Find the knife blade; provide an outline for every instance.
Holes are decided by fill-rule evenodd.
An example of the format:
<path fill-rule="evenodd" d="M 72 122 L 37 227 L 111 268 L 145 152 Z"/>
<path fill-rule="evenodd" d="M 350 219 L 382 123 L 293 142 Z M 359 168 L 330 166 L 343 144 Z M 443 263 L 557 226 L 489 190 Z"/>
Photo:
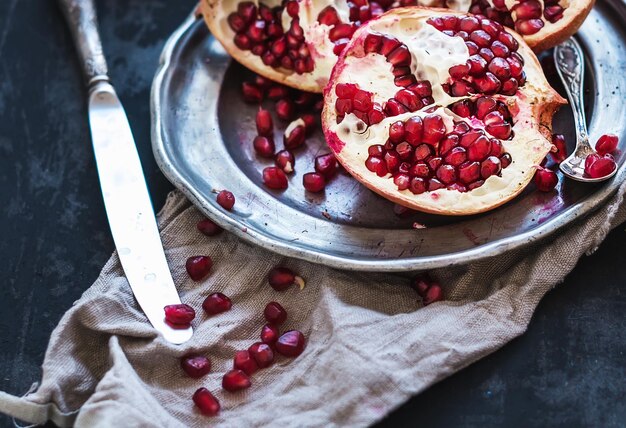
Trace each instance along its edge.
<path fill-rule="evenodd" d="M 89 88 L 88 113 L 91 136 L 104 203 L 111 231 L 122 267 L 138 303 L 152 325 L 171 343 L 180 344 L 190 339 L 193 333 L 192 328 L 174 329 L 165 322 L 164 309 L 165 305 L 181 303 L 167 263 L 148 190 L 135 143 L 125 111 L 113 87 L 109 82 L 107 66 L 102 50 L 93 0 L 58 0 L 69 26 L 81 60 L 84 74 Z"/>

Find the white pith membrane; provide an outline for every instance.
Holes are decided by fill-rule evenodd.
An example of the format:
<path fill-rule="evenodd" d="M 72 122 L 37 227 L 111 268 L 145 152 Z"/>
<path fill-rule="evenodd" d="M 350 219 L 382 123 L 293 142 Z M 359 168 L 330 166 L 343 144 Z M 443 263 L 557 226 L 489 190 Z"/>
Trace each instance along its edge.
<path fill-rule="evenodd" d="M 533 177 L 536 167 L 551 149 L 550 134 L 552 114 L 565 101 L 548 84 L 532 51 L 515 35 L 520 45 L 517 52 L 524 58 L 527 81 L 513 96 L 489 95 L 507 105 L 513 117 L 512 139 L 500 140 L 505 152 L 511 154 L 512 162 L 497 175 L 492 175 L 479 187 L 465 192 L 444 188 L 417 194 L 408 189 L 399 191 L 391 173 L 381 177 L 366 167 L 369 146 L 384 145 L 389 137 L 389 128 L 392 123 L 406 120 L 414 116 L 426 117 L 429 113 L 440 115 L 444 122 L 447 134 L 452 131 L 453 123 L 463 121 L 476 130 L 484 127 L 483 123 L 474 117 L 464 118 L 456 115 L 446 107 L 458 100 L 479 98 L 481 94 L 459 97 L 451 97 L 440 86 L 450 78 L 448 70 L 451 66 L 465 63 L 469 55 L 463 39 L 446 35 L 425 22 L 431 17 L 451 15 L 450 11 L 417 8 L 399 8 L 359 29 L 340 58 L 331 76 L 331 82 L 326 89 L 322 124 L 328 144 L 347 171 L 370 189 L 399 204 L 416 210 L 447 215 L 463 215 L 479 213 L 495 208 L 519 194 Z M 357 84 L 360 90 L 374 93 L 372 101 L 382 105 L 400 89 L 393 81 L 392 66 L 383 55 L 363 52 L 365 37 L 372 32 L 394 37 L 406 45 L 411 53 L 411 71 L 417 78 L 431 81 L 434 103 L 414 112 L 408 112 L 385 118 L 379 123 L 369 126 L 351 112 L 339 119 L 335 107 L 337 99 L 336 88 L 338 84 Z"/>
<path fill-rule="evenodd" d="M 516 8 L 523 3 L 533 2 L 540 5 L 540 14 L 538 18 L 543 24 L 543 28 L 536 33 L 523 36 L 529 46 L 537 51 L 551 47 L 563 41 L 575 32 L 589 12 L 594 0 L 393 0 L 379 0 L 379 3 L 367 0 L 296 0 L 298 4 L 298 22 L 303 32 L 303 40 L 313 61 L 312 69 L 300 73 L 283 67 L 278 64 L 266 65 L 260 56 L 253 53 L 249 48 L 242 49 L 233 41 L 237 34 L 230 26 L 228 20 L 229 15 L 236 13 L 240 4 L 245 2 L 252 3 L 258 8 L 261 4 L 271 8 L 283 8 L 287 0 L 245 0 L 201 0 L 201 8 L 204 18 L 212 33 L 235 59 L 248 68 L 270 79 L 298 89 L 314 92 L 321 92 L 327 83 L 332 69 L 337 59 L 337 54 L 333 52 L 335 45 L 329 38 L 334 25 L 328 25 L 317 22 L 321 12 L 328 7 L 334 8 L 343 24 L 352 24 L 355 28 L 365 23 L 350 16 L 350 6 L 363 4 L 376 10 L 375 15 L 383 11 L 402 6 L 417 5 L 429 7 L 440 7 L 462 12 L 480 13 L 503 24 L 513 27 L 517 15 Z M 559 5 L 564 9 L 560 18 L 553 23 L 544 16 L 545 2 L 549 6 Z M 280 23 L 285 34 L 289 31 L 293 19 L 284 8 L 280 14 Z M 269 37 L 268 42 L 270 46 L 275 39 Z"/>

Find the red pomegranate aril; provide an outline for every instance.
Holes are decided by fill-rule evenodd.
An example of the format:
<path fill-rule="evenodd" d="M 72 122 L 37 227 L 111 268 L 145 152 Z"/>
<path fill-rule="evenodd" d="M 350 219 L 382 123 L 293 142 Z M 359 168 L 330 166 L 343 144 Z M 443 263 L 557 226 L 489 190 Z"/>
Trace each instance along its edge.
<path fill-rule="evenodd" d="M 325 178 L 329 179 L 335 174 L 337 170 L 338 164 L 336 157 L 332 153 L 328 153 L 323 155 L 317 156 L 314 163 L 316 172 L 322 174 Z"/>
<path fill-rule="evenodd" d="M 484 128 L 488 133 L 499 139 L 504 140 L 508 139 L 511 135 L 511 125 L 507 122 L 503 122 L 496 124 L 492 125 L 488 125 Z"/>
<path fill-rule="evenodd" d="M 339 56 L 343 51 L 347 45 L 350 40 L 349 38 L 343 38 L 338 40 L 334 43 L 333 52 L 335 55 Z"/>
<path fill-rule="evenodd" d="M 249 37 L 244 34 L 236 34 L 234 38 L 234 42 L 237 47 L 242 50 L 248 50 L 252 47 L 252 43 Z"/>
<path fill-rule="evenodd" d="M 384 156 L 384 158 L 387 170 L 391 173 L 395 173 L 398 169 L 401 162 L 399 157 L 397 153 L 389 151 Z"/>
<path fill-rule="evenodd" d="M 187 327 L 195 317 L 195 310 L 187 304 L 176 304 L 172 305 L 168 305 L 164 307 L 165 319 L 167 323 L 174 326 Z"/>
<path fill-rule="evenodd" d="M 293 118 L 295 113 L 295 109 L 294 105 L 290 100 L 286 99 L 282 99 L 276 102 L 275 109 L 276 113 L 279 119 L 283 121 L 289 121 Z"/>
<path fill-rule="evenodd" d="M 471 113 L 471 105 L 469 101 L 470 100 L 460 100 L 451 105 L 451 110 L 456 114 L 461 117 L 467 118 L 470 117 Z"/>
<path fill-rule="evenodd" d="M 565 138 L 562 134 L 552 134 L 552 143 L 554 146 L 550 154 L 555 162 L 559 164 L 566 159 L 567 155 L 567 150 Z"/>
<path fill-rule="evenodd" d="M 537 189 L 543 192 L 548 192 L 553 190 L 556 186 L 558 182 L 558 178 L 555 172 L 547 168 L 537 167 L 537 171 L 535 172 L 534 181 L 537 187 Z"/>
<path fill-rule="evenodd" d="M 300 277 L 296 275 L 293 271 L 285 267 L 276 267 L 271 270 L 268 275 L 268 281 L 270 285 L 274 290 L 279 291 L 283 291 L 285 290 L 294 284 L 298 284 L 302 289 L 304 286 L 304 280 Z"/>
<path fill-rule="evenodd" d="M 426 163 L 422 162 L 417 162 L 409 169 L 410 175 L 419 177 L 423 178 L 427 178 L 431 176 L 431 172 L 430 169 Z"/>
<path fill-rule="evenodd" d="M 500 158 L 501 164 L 503 169 L 510 165 L 512 162 L 512 158 L 510 154 L 508 153 L 504 153 Z"/>
<path fill-rule="evenodd" d="M 386 57 L 401 44 L 401 42 L 394 38 L 387 36 L 382 36 L 382 43 L 378 53 Z"/>
<path fill-rule="evenodd" d="M 489 63 L 488 70 L 492 73 L 499 79 L 502 81 L 508 79 L 511 75 L 510 67 L 508 62 L 504 58 L 496 57 Z"/>
<path fill-rule="evenodd" d="M 306 135 L 308 135 L 312 134 L 315 130 L 317 126 L 317 120 L 315 115 L 310 113 L 306 113 L 308 114 L 304 114 L 300 117 L 303 121 L 305 127 Z"/>
<path fill-rule="evenodd" d="M 423 132 L 423 119 L 419 116 L 415 116 L 410 118 L 406 121 L 404 125 L 405 135 L 404 137 L 409 144 L 416 146 L 422 142 Z"/>
<path fill-rule="evenodd" d="M 335 8 L 331 6 L 326 6 L 318 15 L 317 19 L 319 23 L 324 25 L 331 26 L 335 25 L 341 22 L 341 20 Z"/>
<path fill-rule="evenodd" d="M 491 62 L 495 57 L 494 53 L 488 48 L 480 48 L 479 53 L 480 56 L 488 62 Z"/>
<path fill-rule="evenodd" d="M 399 173 L 408 174 L 411 168 L 411 164 L 407 162 L 402 162 L 399 167 L 398 170 Z"/>
<path fill-rule="evenodd" d="M 500 159 L 494 156 L 488 156 L 481 164 L 481 177 L 486 181 L 490 176 L 499 174 L 502 169 L 502 165 Z"/>
<path fill-rule="evenodd" d="M 436 171 L 442 163 L 443 161 L 441 157 L 435 156 L 437 157 L 431 157 L 427 162 L 428 165 L 431 170 Z"/>
<path fill-rule="evenodd" d="M 305 142 L 306 132 L 305 127 L 301 125 L 294 127 L 288 135 L 286 133 L 284 136 L 284 145 L 286 149 L 294 149 L 301 146 Z"/>
<path fill-rule="evenodd" d="M 481 180 L 477 180 L 467 186 L 468 191 L 474 190 L 475 189 L 483 185 L 485 181 Z"/>
<path fill-rule="evenodd" d="M 268 167 L 263 170 L 262 177 L 263 175 L 263 183 L 268 187 L 272 189 L 278 190 L 282 190 L 288 188 L 288 183 L 287 178 L 283 170 L 277 167 Z"/>
<path fill-rule="evenodd" d="M 495 110 L 497 106 L 496 102 L 493 98 L 487 97 L 481 97 L 476 100 L 476 112 L 475 114 L 478 119 L 483 120 L 487 114 Z"/>
<path fill-rule="evenodd" d="M 376 173 L 380 177 L 384 177 L 388 172 L 385 161 L 379 157 L 369 156 L 365 163 L 367 169 L 372 172 Z"/>
<path fill-rule="evenodd" d="M 399 143 L 404 140 L 405 132 L 404 123 L 401 121 L 396 121 L 390 125 L 389 130 L 389 139 L 394 143 Z"/>
<path fill-rule="evenodd" d="M 288 174 L 293 172 L 295 165 L 295 158 L 292 153 L 288 150 L 281 150 L 276 154 L 275 158 L 275 162 L 278 168 L 282 170 L 283 172 Z M 269 174 L 269 175 L 273 176 L 273 173 Z"/>
<path fill-rule="evenodd" d="M 221 190 L 217 195 L 216 200 L 219 205 L 223 208 L 228 211 L 232 210 L 233 207 L 235 203 L 235 198 L 232 192 L 231 192 L 227 190 Z"/>
<path fill-rule="evenodd" d="M 395 116 L 404 113 L 408 111 L 403 105 L 394 99 L 393 98 L 388 100 L 385 104 L 384 109 L 385 113 L 389 116 Z"/>
<path fill-rule="evenodd" d="M 211 368 L 211 364 L 209 359 L 203 356 L 197 355 L 187 355 L 181 359 L 181 367 L 189 377 L 194 378 L 199 378 L 205 375 L 210 372 Z"/>
<path fill-rule="evenodd" d="M 528 1 L 521 2 L 515 5 L 512 9 L 516 16 L 516 20 L 525 20 L 539 18 L 541 17 L 542 7 L 539 1 L 533 0 L 526 0 Z"/>
<path fill-rule="evenodd" d="M 249 23 L 256 18 L 257 14 L 257 7 L 253 2 L 249 1 L 238 3 L 237 8 L 237 14 L 247 23 Z"/>
<path fill-rule="evenodd" d="M 485 48 L 489 46 L 492 38 L 488 33 L 483 30 L 475 30 L 477 31 L 473 31 L 470 35 L 470 40 L 475 43 L 480 47 L 485 47 Z"/>
<path fill-rule="evenodd" d="M 385 151 L 384 147 L 381 145 L 373 145 L 368 148 L 368 154 L 371 156 L 375 156 L 380 157 L 384 155 Z"/>
<path fill-rule="evenodd" d="M 355 30 L 351 24 L 344 23 L 340 23 L 331 28 L 328 34 L 330 41 L 334 42 L 340 39 L 345 38 L 350 38 Z"/>
<path fill-rule="evenodd" d="M 338 98 L 347 99 L 352 99 L 355 95 L 357 91 L 359 91 L 358 87 L 354 84 L 344 83 L 340 83 L 335 86 L 335 91 Z"/>
<path fill-rule="evenodd" d="M 480 23 L 478 19 L 474 16 L 464 16 L 459 19 L 458 24 L 460 30 L 470 33 L 480 28 Z"/>
<path fill-rule="evenodd" d="M 401 159 L 404 160 L 410 159 L 413 155 L 413 148 L 409 143 L 405 141 L 397 145 L 395 149 Z"/>
<path fill-rule="evenodd" d="M 377 33 L 369 33 L 364 40 L 364 44 L 363 48 L 365 53 L 378 53 L 382 45 L 382 36 Z"/>
<path fill-rule="evenodd" d="M 456 181 L 457 177 L 455 168 L 451 165 L 444 164 L 439 167 L 436 172 L 436 176 L 442 183 L 446 184 L 450 184 Z"/>
<path fill-rule="evenodd" d="M 486 72 L 484 76 L 475 78 L 473 82 L 477 90 L 482 93 L 487 94 L 492 94 L 496 93 L 500 89 L 501 83 L 499 79 L 495 75 L 490 72 Z"/>
<path fill-rule="evenodd" d="M 484 58 L 477 54 L 475 54 L 468 57 L 467 64 L 469 68 L 469 74 L 474 76 L 478 76 L 482 74 L 486 70 L 488 63 Z"/>
<path fill-rule="evenodd" d="M 398 190 L 405 190 L 409 188 L 410 180 L 410 178 L 408 174 L 399 173 L 394 176 L 394 183 L 398 188 Z"/>
<path fill-rule="evenodd" d="M 287 318 L 287 312 L 279 303 L 275 302 L 269 302 L 266 306 L 264 312 L 265 319 L 272 324 L 279 325 L 283 323 Z"/>
<path fill-rule="evenodd" d="M 197 229 L 203 234 L 207 236 L 214 236 L 219 234 L 224 231 L 221 227 L 209 219 L 202 219 L 197 224 Z"/>
<path fill-rule="evenodd" d="M 415 93 L 407 89 L 403 89 L 396 92 L 395 99 L 406 107 L 411 112 L 419 110 L 423 106 L 422 102 Z"/>
<path fill-rule="evenodd" d="M 271 324 L 267 324 L 262 327 L 260 337 L 262 342 L 271 345 L 275 343 L 279 336 L 279 331 L 277 327 Z"/>
<path fill-rule="evenodd" d="M 491 48 L 492 51 L 496 57 L 505 58 L 509 55 L 510 52 L 508 47 L 505 44 L 498 40 L 497 40 L 492 43 Z"/>
<path fill-rule="evenodd" d="M 499 41 L 505 45 L 509 50 L 510 51 L 515 51 L 518 49 L 519 45 L 516 39 L 509 33 L 505 31 L 503 31 L 499 33 L 498 37 L 498 41 Z"/>
<path fill-rule="evenodd" d="M 490 138 L 491 145 L 491 149 L 489 154 L 494 156 L 499 157 L 504 154 L 504 150 L 502 144 L 498 139 L 492 138 L 491 140 Z"/>
<path fill-rule="evenodd" d="M 201 413 L 207 416 L 214 416 L 218 414 L 220 410 L 220 404 L 216 397 L 205 388 L 201 387 L 194 393 L 192 399 L 195 405 L 197 406 Z"/>
<path fill-rule="evenodd" d="M 438 301 L 443 301 L 443 293 L 441 288 L 438 284 L 434 284 L 429 287 L 424 296 L 422 302 L 424 306 L 429 305 Z"/>
<path fill-rule="evenodd" d="M 256 342 L 248 348 L 248 351 L 252 356 L 256 362 L 259 368 L 265 368 L 271 365 L 274 359 L 274 354 L 271 347 L 266 343 L 260 342 Z"/>
<path fill-rule="evenodd" d="M 459 78 L 459 79 L 464 77 L 467 76 L 470 70 L 470 66 L 466 64 L 462 64 L 451 67 L 450 66 L 449 72 L 450 76 L 454 78 Z"/>
<path fill-rule="evenodd" d="M 464 122 L 459 121 L 454 123 L 453 129 L 452 133 L 460 137 L 469 132 L 470 128 L 468 124 Z"/>
<path fill-rule="evenodd" d="M 214 315 L 230 310 L 232 307 L 232 301 L 227 296 L 222 293 L 212 293 L 203 302 L 202 306 L 206 313 L 210 315 Z"/>
<path fill-rule="evenodd" d="M 415 93 L 418 97 L 422 98 L 431 96 L 432 94 L 432 87 L 430 82 L 428 81 L 420 81 L 408 87 L 408 89 Z"/>
<path fill-rule="evenodd" d="M 296 357 L 300 355 L 304 350 L 305 346 L 305 338 L 303 334 L 299 331 L 295 330 L 291 330 L 284 333 L 280 336 L 275 345 L 276 351 L 280 354 L 287 357 Z"/>
<path fill-rule="evenodd" d="M 212 267 L 213 263 L 212 259 L 207 256 L 194 256 L 188 258 L 185 265 L 187 272 L 191 279 L 195 281 L 199 281 L 205 278 L 209 273 Z"/>
<path fill-rule="evenodd" d="M 251 386 L 251 382 L 249 377 L 244 371 L 237 369 L 233 369 L 226 373 L 223 378 L 222 383 L 222 387 L 226 390 L 230 392 L 234 392 L 245 389 Z"/>
<path fill-rule="evenodd" d="M 253 146 L 257 154 L 262 157 L 269 158 L 274 157 L 275 146 L 273 140 L 273 139 L 263 136 L 256 136 L 253 141 Z"/>
<path fill-rule="evenodd" d="M 256 361 L 249 351 L 245 350 L 246 351 L 237 351 L 234 358 L 233 364 L 233 368 L 239 370 L 243 371 L 246 375 L 250 376 L 258 370 L 258 365 Z"/>
<path fill-rule="evenodd" d="M 445 156 L 454 148 L 459 145 L 459 135 L 449 134 L 444 139 L 440 141 L 438 149 L 440 155 Z"/>
<path fill-rule="evenodd" d="M 585 164 L 585 174 L 592 178 L 600 178 L 604 177 L 613 173 L 617 166 L 614 159 L 610 154 L 606 154 L 601 157 L 598 155 L 592 154 L 587 157 Z"/>
<path fill-rule="evenodd" d="M 411 54 L 407 47 L 402 44 L 396 48 L 391 52 L 387 56 L 387 61 L 394 66 L 409 66 L 411 63 Z"/>
<path fill-rule="evenodd" d="M 268 89 L 267 94 L 267 98 L 274 101 L 277 101 L 286 97 L 289 95 L 288 90 L 286 87 L 282 86 L 273 86 Z"/>
<path fill-rule="evenodd" d="M 515 22 L 515 28 L 520 34 L 525 35 L 531 35 L 536 33 L 543 28 L 544 24 L 541 19 L 531 19 L 523 21 L 519 20 Z"/>
<path fill-rule="evenodd" d="M 461 97 L 469 95 L 473 90 L 472 86 L 467 82 L 463 80 L 456 80 L 450 87 L 450 91 L 451 95 L 457 97 Z"/>
<path fill-rule="evenodd" d="M 243 18 L 236 13 L 234 12 L 228 15 L 227 21 L 230 27 L 234 32 L 239 33 L 246 29 L 247 23 L 244 18 Z"/>
<path fill-rule="evenodd" d="M 422 141 L 428 144 L 434 145 L 439 142 L 445 133 L 445 125 L 441 116 L 437 115 L 430 114 L 425 116 L 423 120 L 423 134 Z"/>
<path fill-rule="evenodd" d="M 353 108 L 361 111 L 366 112 L 372 107 L 372 94 L 365 91 L 357 91 L 354 95 L 352 100 L 352 104 Z"/>
<path fill-rule="evenodd" d="M 326 181 L 323 175 L 319 173 L 315 172 L 311 172 L 303 175 L 303 186 L 307 191 L 315 193 L 323 191 L 326 185 Z"/>
<path fill-rule="evenodd" d="M 448 164 L 454 166 L 458 166 L 462 164 L 462 163 L 466 161 L 467 157 L 466 149 L 462 147 L 455 147 L 445 156 L 444 161 Z"/>
<path fill-rule="evenodd" d="M 242 85 L 242 91 L 243 97 L 245 102 L 250 103 L 260 103 L 263 99 L 263 94 L 260 88 L 252 83 L 248 82 L 244 82 Z"/>
<path fill-rule="evenodd" d="M 428 190 L 427 189 L 427 184 L 424 178 L 418 177 L 414 177 L 410 180 L 409 189 L 410 191 L 415 194 L 419 194 L 423 193 Z"/>
<path fill-rule="evenodd" d="M 618 139 L 617 135 L 611 134 L 606 134 L 601 136 L 595 144 L 595 148 L 599 155 L 604 155 L 610 153 L 616 150 L 618 145 Z"/>
<path fill-rule="evenodd" d="M 459 180 L 464 183 L 467 184 L 474 182 L 480 178 L 480 164 L 477 162 L 466 162 L 459 167 Z"/>
<path fill-rule="evenodd" d="M 281 24 L 277 22 L 273 22 L 269 23 L 266 30 L 267 34 L 270 38 L 271 39 L 276 39 L 281 37 L 284 33 L 283 29 Z M 282 41 L 285 42 L 285 46 L 286 44 L 286 38 L 282 38 Z"/>
<path fill-rule="evenodd" d="M 352 112 L 353 108 L 351 99 L 344 99 L 338 98 L 335 103 L 335 108 L 337 112 L 338 115 L 344 115 Z"/>
<path fill-rule="evenodd" d="M 518 82 L 515 78 L 511 78 L 501 83 L 503 84 L 500 90 L 500 92 L 504 95 L 508 95 L 510 96 L 515 95 L 519 86 Z"/>
<path fill-rule="evenodd" d="M 547 6 L 545 7 L 544 12 L 544 16 L 549 22 L 554 23 L 562 18 L 564 10 L 561 6 L 557 4 L 558 5 Z"/>

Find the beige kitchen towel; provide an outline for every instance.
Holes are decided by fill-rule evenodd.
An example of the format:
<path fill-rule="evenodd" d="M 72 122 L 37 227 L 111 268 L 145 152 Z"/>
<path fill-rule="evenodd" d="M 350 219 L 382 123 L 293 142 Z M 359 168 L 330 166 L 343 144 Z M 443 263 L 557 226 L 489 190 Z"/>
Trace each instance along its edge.
<path fill-rule="evenodd" d="M 194 322 L 195 334 L 191 341 L 181 346 L 172 345 L 157 336 L 137 306 L 115 253 L 107 263 L 96 281 L 70 309 L 53 332 L 43 365 L 43 378 L 37 390 L 20 399 L 0 392 L 0 410 L 26 422 L 41 423 L 50 418 L 61 426 L 96 427 L 193 427 L 213 424 L 232 427 L 271 426 L 325 427 L 364 426 L 374 423 L 415 394 L 495 350 L 524 332 L 541 297 L 570 271 L 581 256 L 597 247 L 612 227 L 626 220 L 623 186 L 610 202 L 585 220 L 546 241 L 467 266 L 443 269 L 432 273 L 443 284 L 446 300 L 424 307 L 404 277 L 386 274 L 343 272 L 297 260 L 287 259 L 244 242 L 226 232 L 212 239 L 197 232 L 196 223 L 203 217 L 179 192 L 172 192 L 159 216 L 167 258 L 183 301 L 195 307 L 199 315 Z M 232 367 L 233 354 L 257 341 L 263 322 L 263 309 L 268 301 L 279 301 L 290 314 L 283 328 L 303 330 L 308 340 L 305 352 L 296 359 L 279 358 L 276 364 L 253 375 L 253 387 L 236 394 L 221 390 L 221 376 Z M 267 271 L 279 264 L 287 265 L 307 279 L 304 291 L 294 287 L 280 294 L 267 285 Z M 179 366 L 179 358 L 191 351 L 207 355 L 214 365 L 211 373 L 199 381 L 186 377 Z M 202 416 L 193 406 L 191 396 L 202 385 L 212 391 L 222 403 L 221 414 L 213 419 Z M 211 275 L 199 284 L 190 280 L 184 269 L 186 258 L 195 255 L 210 255 L 215 262 Z M 206 317 L 200 307 L 207 294 L 220 291 L 232 298 L 233 310 L 213 317 Z"/>

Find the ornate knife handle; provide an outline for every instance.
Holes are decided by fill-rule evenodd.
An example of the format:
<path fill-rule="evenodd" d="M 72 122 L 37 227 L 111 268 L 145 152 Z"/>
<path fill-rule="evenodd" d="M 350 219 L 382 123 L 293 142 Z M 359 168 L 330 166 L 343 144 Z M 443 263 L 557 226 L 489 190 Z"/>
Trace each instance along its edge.
<path fill-rule="evenodd" d="M 108 70 L 98 30 L 96 10 L 93 0 L 57 0 L 60 6 L 70 29 L 72 36 L 82 64 L 83 72 L 88 87 L 99 81 L 108 81 Z"/>
<path fill-rule="evenodd" d="M 573 111 L 578 138 L 584 147 L 578 145 L 577 151 L 591 151 L 588 140 L 588 135 L 583 100 L 584 55 L 580 46 L 573 37 L 571 37 L 555 48 L 554 57 L 556 67 L 565 85 L 565 89 Z"/>

